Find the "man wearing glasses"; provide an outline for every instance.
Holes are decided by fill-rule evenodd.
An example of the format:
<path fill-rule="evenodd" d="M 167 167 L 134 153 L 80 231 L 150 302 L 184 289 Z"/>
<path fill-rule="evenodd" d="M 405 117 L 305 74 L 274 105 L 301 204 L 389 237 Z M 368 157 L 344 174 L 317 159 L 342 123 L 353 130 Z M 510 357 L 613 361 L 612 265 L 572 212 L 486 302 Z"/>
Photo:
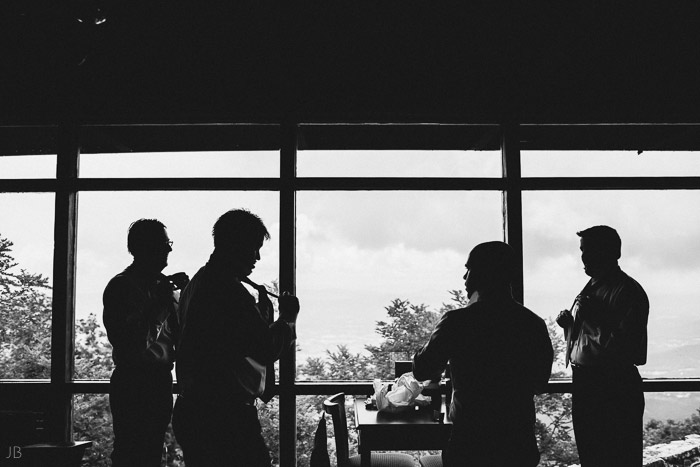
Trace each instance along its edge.
<path fill-rule="evenodd" d="M 114 370 L 111 379 L 109 398 L 114 430 L 114 445 L 111 457 L 113 467 L 129 466 L 160 467 L 165 433 L 171 417 L 173 403 L 172 388 L 172 372 L 174 357 L 174 344 L 178 331 L 176 308 L 180 289 L 186 285 L 188 278 L 184 272 L 167 277 L 160 272 L 167 266 L 168 255 L 173 249 L 164 224 L 154 219 L 140 219 L 130 225 L 126 245 L 133 258 L 132 264 L 109 281 L 103 296 L 103 320 L 113 351 Z"/>

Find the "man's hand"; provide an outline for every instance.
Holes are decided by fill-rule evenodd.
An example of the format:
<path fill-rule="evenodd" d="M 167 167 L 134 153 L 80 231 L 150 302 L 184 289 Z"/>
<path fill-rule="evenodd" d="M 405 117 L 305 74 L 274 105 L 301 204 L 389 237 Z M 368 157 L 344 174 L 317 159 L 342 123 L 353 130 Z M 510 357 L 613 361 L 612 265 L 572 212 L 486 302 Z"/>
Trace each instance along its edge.
<path fill-rule="evenodd" d="M 573 325 L 573 317 L 569 310 L 562 310 L 559 314 L 556 319 L 557 324 L 565 330 Z"/>
<path fill-rule="evenodd" d="M 300 309 L 299 301 L 296 297 L 292 295 L 285 291 L 280 297 L 279 303 L 280 311 L 280 317 L 285 321 L 292 324 L 295 323 Z"/>
<path fill-rule="evenodd" d="M 189 276 L 184 272 L 180 272 L 166 277 L 173 285 L 176 290 L 180 290 L 184 289 L 189 282 Z"/>

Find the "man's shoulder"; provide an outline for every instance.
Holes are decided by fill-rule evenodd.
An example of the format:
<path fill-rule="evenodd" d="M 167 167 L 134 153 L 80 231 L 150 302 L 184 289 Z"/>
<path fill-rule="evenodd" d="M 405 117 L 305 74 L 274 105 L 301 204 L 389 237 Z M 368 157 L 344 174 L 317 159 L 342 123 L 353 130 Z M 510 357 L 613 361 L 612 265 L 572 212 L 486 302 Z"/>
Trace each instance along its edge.
<path fill-rule="evenodd" d="M 473 323 L 481 321 L 485 319 L 491 319 L 492 315 L 491 305 L 482 301 L 476 301 L 465 306 L 465 307 L 449 310 L 444 313 L 442 317 L 442 322 L 455 323 Z"/>
<path fill-rule="evenodd" d="M 626 296 L 628 299 L 637 300 L 648 302 L 648 297 L 644 289 L 639 282 L 623 271 L 621 271 L 619 288 L 621 296 Z"/>
<path fill-rule="evenodd" d="M 111 278 L 108 282 L 105 288 L 105 294 L 109 291 L 118 291 L 126 289 L 134 288 L 136 286 L 135 279 L 131 276 L 134 276 L 129 272 L 129 268 L 127 268 L 120 272 Z"/>
<path fill-rule="evenodd" d="M 181 307 L 183 302 L 188 302 L 192 300 L 199 302 L 203 300 L 207 303 L 216 303 L 227 307 L 238 306 L 241 302 L 255 304 L 255 300 L 240 283 L 221 276 L 216 270 L 205 265 L 201 267 L 188 283 L 181 296 Z"/>
<path fill-rule="evenodd" d="M 533 328 L 540 329 L 544 330 L 548 335 L 547 327 L 547 323 L 545 319 L 540 316 L 533 311 L 526 307 L 521 304 L 518 305 L 522 308 L 522 313 L 525 318 Z"/>
<path fill-rule="evenodd" d="M 622 283 L 626 286 L 643 291 L 645 291 L 644 290 L 640 283 L 635 279 L 631 276 L 625 272 L 621 270 L 620 273 L 620 279 Z"/>

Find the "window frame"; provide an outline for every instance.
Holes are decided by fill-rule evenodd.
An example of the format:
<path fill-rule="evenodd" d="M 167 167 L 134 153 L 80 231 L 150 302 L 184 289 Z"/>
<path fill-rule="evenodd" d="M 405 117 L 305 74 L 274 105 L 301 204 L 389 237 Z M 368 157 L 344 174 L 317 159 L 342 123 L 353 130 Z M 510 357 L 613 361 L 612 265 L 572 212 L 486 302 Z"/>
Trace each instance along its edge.
<path fill-rule="evenodd" d="M 81 191 L 164 190 L 258 190 L 279 192 L 280 212 L 280 287 L 295 292 L 296 244 L 296 193 L 302 191 L 404 190 L 419 191 L 466 191 L 475 190 L 498 191 L 502 193 L 504 237 L 517 251 L 521 267 L 514 289 L 516 298 L 523 299 L 522 256 L 523 245 L 522 196 L 523 191 L 592 190 L 700 190 L 700 177 L 522 177 L 520 150 L 575 149 L 700 150 L 698 125 L 536 125 L 514 123 L 481 125 L 459 124 L 371 124 L 279 123 L 272 122 L 183 125 L 112 125 L 110 130 L 129 136 L 132 151 L 153 151 L 190 150 L 186 137 L 173 142 L 171 136 L 184 130 L 187 135 L 199 135 L 199 150 L 280 150 L 280 178 L 127 178 L 79 178 L 78 173 L 81 149 L 88 152 L 105 150 L 84 137 L 99 126 L 64 125 L 41 127 L 0 127 L 0 155 L 57 153 L 56 179 L 0 179 L 0 192 L 53 192 L 55 196 L 51 381 L 0 381 L 0 388 L 19 389 L 46 385 L 52 396 L 51 437 L 66 441 L 72 441 L 72 395 L 108 393 L 108 381 L 72 381 L 75 331 L 75 267 L 78 196 Z M 500 149 L 503 172 L 501 178 L 426 178 L 296 177 L 297 151 L 305 149 Z M 296 353 L 291 351 L 282 356 L 277 391 L 280 397 L 280 458 L 282 467 L 296 466 L 296 395 L 327 395 L 339 392 L 360 395 L 372 392 L 371 382 L 349 381 L 330 382 L 296 381 Z M 700 376 L 696 378 L 644 379 L 644 392 L 700 392 Z M 566 393 L 572 390 L 571 381 L 550 381 L 547 391 L 553 393 Z M 38 140 L 32 136 L 38 133 L 51 136 Z"/>

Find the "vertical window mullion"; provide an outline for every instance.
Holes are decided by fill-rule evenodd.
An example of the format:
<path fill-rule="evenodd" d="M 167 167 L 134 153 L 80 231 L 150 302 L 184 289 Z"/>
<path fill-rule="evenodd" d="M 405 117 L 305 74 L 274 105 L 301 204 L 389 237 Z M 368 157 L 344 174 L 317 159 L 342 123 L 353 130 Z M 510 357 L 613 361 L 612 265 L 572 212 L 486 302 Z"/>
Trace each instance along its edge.
<path fill-rule="evenodd" d="M 72 441 L 72 396 L 69 387 L 73 372 L 75 292 L 75 272 L 77 220 L 77 183 L 80 149 L 76 126 L 67 125 L 60 128 L 57 156 L 57 191 L 55 195 L 54 251 L 51 354 L 51 413 L 48 419 L 48 431 L 52 440 L 68 442 Z"/>
<path fill-rule="evenodd" d="M 515 249 L 518 265 L 518 275 L 513 282 L 513 292 L 514 298 L 522 303 L 524 299 L 523 272 L 523 236 L 521 171 L 520 148 L 518 132 L 519 128 L 518 123 L 507 123 L 502 126 L 501 148 L 502 158 L 503 176 L 506 181 L 506 189 L 503 195 L 504 240 Z"/>
<path fill-rule="evenodd" d="M 280 291 L 287 291 L 295 295 L 296 291 L 296 189 L 298 125 L 286 123 L 281 126 L 282 137 L 281 141 L 280 174 L 281 179 L 280 206 Z M 294 347 L 283 355 L 280 361 L 279 429 L 280 449 L 280 467 L 296 467 L 296 439 L 297 435 L 295 383 L 296 373 L 296 350 Z"/>

